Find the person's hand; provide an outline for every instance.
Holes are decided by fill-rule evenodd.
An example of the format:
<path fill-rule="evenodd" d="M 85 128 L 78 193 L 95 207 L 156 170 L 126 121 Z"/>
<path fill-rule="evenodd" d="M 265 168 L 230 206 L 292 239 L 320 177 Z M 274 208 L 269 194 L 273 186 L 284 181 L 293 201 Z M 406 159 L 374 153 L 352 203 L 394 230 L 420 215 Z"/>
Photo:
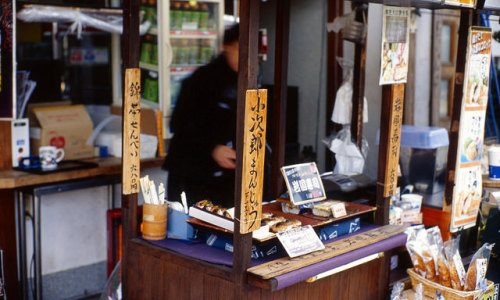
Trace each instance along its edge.
<path fill-rule="evenodd" d="M 212 154 L 212 156 L 216 163 L 221 167 L 227 169 L 235 169 L 236 165 L 235 163 L 236 155 L 236 151 L 233 149 L 227 146 L 223 145 L 218 145 L 213 149 Z"/>

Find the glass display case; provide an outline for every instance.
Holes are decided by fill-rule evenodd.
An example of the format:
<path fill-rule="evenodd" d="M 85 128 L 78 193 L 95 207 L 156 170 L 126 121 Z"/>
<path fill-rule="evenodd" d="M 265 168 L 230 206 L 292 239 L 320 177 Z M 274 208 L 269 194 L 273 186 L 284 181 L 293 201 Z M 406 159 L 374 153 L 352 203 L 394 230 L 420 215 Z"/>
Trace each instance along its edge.
<path fill-rule="evenodd" d="M 151 27 L 147 34 L 141 37 L 140 67 L 142 71 L 141 75 L 143 87 L 142 105 L 161 110 L 163 114 L 164 138 L 169 139 L 171 135 L 168 125 L 179 93 L 182 81 L 199 67 L 209 62 L 221 49 L 224 27 L 223 23 L 224 1 L 220 0 L 190 1 L 171 1 L 141 0 L 141 10 L 142 22 L 150 21 Z"/>

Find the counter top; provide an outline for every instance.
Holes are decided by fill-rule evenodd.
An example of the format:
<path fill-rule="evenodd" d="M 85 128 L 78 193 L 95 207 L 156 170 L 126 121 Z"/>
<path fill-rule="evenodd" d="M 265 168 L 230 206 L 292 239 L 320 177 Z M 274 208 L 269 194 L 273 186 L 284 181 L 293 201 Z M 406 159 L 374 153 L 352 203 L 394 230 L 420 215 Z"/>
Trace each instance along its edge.
<path fill-rule="evenodd" d="M 87 162 L 98 163 L 97 167 L 66 171 L 56 172 L 48 174 L 40 175 L 12 169 L 0 171 L 0 189 L 11 189 L 59 182 L 63 181 L 72 180 L 104 175 L 116 175 L 121 174 L 122 171 L 121 158 L 115 157 L 111 157 L 107 158 L 94 158 L 81 160 Z M 141 169 L 148 169 L 162 166 L 164 161 L 164 157 L 157 157 L 155 158 L 141 160 Z"/>

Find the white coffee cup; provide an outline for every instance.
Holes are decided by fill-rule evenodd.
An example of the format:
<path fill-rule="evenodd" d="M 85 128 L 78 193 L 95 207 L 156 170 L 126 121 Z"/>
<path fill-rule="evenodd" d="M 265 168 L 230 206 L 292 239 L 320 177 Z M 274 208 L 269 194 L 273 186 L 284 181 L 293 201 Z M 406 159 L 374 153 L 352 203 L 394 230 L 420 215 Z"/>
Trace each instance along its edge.
<path fill-rule="evenodd" d="M 57 164 L 64 158 L 64 150 L 62 149 L 58 149 L 57 147 L 53 146 L 43 146 L 39 148 L 39 154 L 40 158 L 41 168 L 45 170 L 49 170 L 57 168 Z"/>
<path fill-rule="evenodd" d="M 500 147 L 496 146 L 491 146 L 488 150 L 489 171 L 489 178 L 493 180 L 500 180 Z"/>

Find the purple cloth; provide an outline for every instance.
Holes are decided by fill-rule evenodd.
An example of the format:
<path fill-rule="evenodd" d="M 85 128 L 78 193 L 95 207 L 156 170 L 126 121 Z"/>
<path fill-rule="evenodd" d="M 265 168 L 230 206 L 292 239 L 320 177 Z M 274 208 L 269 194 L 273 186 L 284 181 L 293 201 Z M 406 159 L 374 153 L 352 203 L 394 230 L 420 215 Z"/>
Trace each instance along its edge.
<path fill-rule="evenodd" d="M 406 234 L 402 233 L 378 242 L 349 252 L 317 263 L 276 277 L 277 283 L 277 290 L 284 288 L 307 279 L 316 275 L 364 257 L 377 253 L 385 251 L 404 245 L 406 242 Z M 182 241 L 170 239 L 166 239 L 158 241 L 145 240 L 154 245 L 174 251 L 185 256 L 217 264 L 232 266 L 233 261 L 233 257 L 232 253 L 213 247 L 208 246 L 204 243 L 187 243 Z M 363 224 L 358 232 L 348 235 L 343 236 L 326 241 L 325 245 L 337 240 L 365 232 L 378 227 L 378 226 L 370 224 Z M 279 258 L 277 257 L 273 257 L 266 259 L 252 259 L 252 266 L 258 265 Z"/>
<path fill-rule="evenodd" d="M 407 238 L 406 234 L 402 233 L 384 240 L 349 252 L 314 264 L 276 277 L 277 285 L 276 289 L 279 290 L 305 280 L 316 275 L 330 270 L 367 256 L 392 249 L 404 245 Z"/>

